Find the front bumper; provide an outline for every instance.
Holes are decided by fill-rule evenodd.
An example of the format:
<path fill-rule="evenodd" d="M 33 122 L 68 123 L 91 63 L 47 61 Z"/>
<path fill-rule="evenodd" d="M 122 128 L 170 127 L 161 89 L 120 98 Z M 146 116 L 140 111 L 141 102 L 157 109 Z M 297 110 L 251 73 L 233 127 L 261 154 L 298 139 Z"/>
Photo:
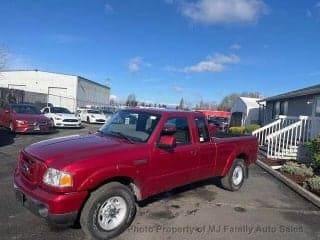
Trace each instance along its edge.
<path fill-rule="evenodd" d="M 15 174 L 14 183 L 15 192 L 17 201 L 23 206 L 29 210 L 34 214 L 38 216 L 46 219 L 47 221 L 57 225 L 69 226 L 73 224 L 77 218 L 80 210 L 83 204 L 87 197 L 88 193 L 86 192 L 59 193 L 52 193 L 45 190 L 39 187 L 32 187 L 27 183 L 17 174 Z"/>
<path fill-rule="evenodd" d="M 54 128 L 51 126 L 40 126 L 38 127 L 30 126 L 26 125 L 28 126 L 18 126 L 15 128 L 15 132 L 20 133 L 50 133 L 54 131 Z"/>

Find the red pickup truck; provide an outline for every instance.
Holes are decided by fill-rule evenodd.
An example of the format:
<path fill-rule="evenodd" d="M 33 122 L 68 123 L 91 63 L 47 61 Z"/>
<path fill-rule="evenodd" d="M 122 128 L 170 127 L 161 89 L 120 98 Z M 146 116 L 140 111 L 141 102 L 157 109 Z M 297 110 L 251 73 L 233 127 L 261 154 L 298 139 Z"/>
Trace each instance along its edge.
<path fill-rule="evenodd" d="M 14 177 L 14 184 L 17 200 L 34 213 L 58 225 L 70 225 L 79 220 L 84 232 L 94 239 L 109 239 L 121 233 L 131 224 L 136 212 L 136 201 L 140 201 L 158 193 L 197 181 L 216 176 L 220 177 L 222 186 L 231 191 L 239 190 L 248 174 L 248 166 L 256 160 L 258 143 L 254 136 L 217 139 L 211 136 L 210 129 L 203 114 L 196 112 L 168 111 L 145 109 L 129 109 L 118 111 L 97 133 L 81 136 L 72 136 L 52 139 L 32 144 L 21 151 Z"/>

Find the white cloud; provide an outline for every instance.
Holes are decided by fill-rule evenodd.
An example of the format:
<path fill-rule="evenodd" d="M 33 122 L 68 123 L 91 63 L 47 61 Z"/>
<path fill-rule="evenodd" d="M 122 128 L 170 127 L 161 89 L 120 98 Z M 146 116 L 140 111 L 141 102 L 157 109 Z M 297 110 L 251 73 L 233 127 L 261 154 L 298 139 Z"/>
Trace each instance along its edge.
<path fill-rule="evenodd" d="M 311 18 L 312 17 L 312 13 L 308 8 L 306 11 L 306 17 Z"/>
<path fill-rule="evenodd" d="M 49 38 L 53 41 L 58 44 L 69 44 L 83 41 L 85 37 L 79 36 L 63 33 L 55 33 L 57 34 L 50 35 Z"/>
<path fill-rule="evenodd" d="M 183 91 L 183 87 L 178 85 L 174 85 L 176 86 L 173 86 L 173 90 L 177 93 L 181 93 Z"/>
<path fill-rule="evenodd" d="M 319 76 L 320 75 L 320 71 L 314 71 L 316 72 L 312 72 L 308 74 L 308 75 L 312 77 Z"/>
<path fill-rule="evenodd" d="M 112 13 L 114 11 L 112 6 L 110 4 L 106 3 L 105 2 L 104 9 L 106 14 Z"/>
<path fill-rule="evenodd" d="M 174 2 L 174 0 L 165 0 L 163 1 L 167 4 L 173 4 Z"/>
<path fill-rule="evenodd" d="M 232 50 L 238 50 L 242 48 L 243 47 L 239 44 L 235 43 L 236 44 L 232 44 L 229 48 Z"/>
<path fill-rule="evenodd" d="M 144 61 L 142 57 L 138 56 L 137 56 L 135 57 L 134 57 L 130 59 L 128 64 L 128 68 L 130 72 L 134 73 L 138 72 L 141 68 L 143 66 L 147 67 L 151 67 L 151 64 L 147 62 Z"/>
<path fill-rule="evenodd" d="M 236 64 L 240 62 L 240 58 L 236 55 L 232 54 L 228 55 L 220 54 L 215 54 L 214 56 L 210 56 L 206 59 L 199 62 L 193 65 L 185 67 L 179 71 L 183 72 L 192 73 L 209 72 L 221 72 L 229 65 Z"/>
<path fill-rule="evenodd" d="M 179 2 L 180 10 L 183 15 L 196 22 L 207 24 L 236 23 L 248 23 L 255 22 L 263 15 L 268 15 L 269 9 L 265 3 L 261 0 L 198 0 L 194 2 Z"/>

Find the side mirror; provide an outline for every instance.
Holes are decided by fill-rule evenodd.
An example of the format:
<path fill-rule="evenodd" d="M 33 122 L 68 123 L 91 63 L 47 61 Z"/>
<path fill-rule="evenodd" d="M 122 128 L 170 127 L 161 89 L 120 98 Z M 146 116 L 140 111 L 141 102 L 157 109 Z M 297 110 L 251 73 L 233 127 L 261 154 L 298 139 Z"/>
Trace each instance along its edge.
<path fill-rule="evenodd" d="M 213 137 L 215 132 L 217 131 L 217 126 L 213 123 L 209 123 L 208 128 L 210 137 Z"/>
<path fill-rule="evenodd" d="M 176 147 L 176 138 L 173 136 L 161 136 L 159 141 L 158 146 L 160 148 L 167 149 L 171 149 L 175 147 Z"/>

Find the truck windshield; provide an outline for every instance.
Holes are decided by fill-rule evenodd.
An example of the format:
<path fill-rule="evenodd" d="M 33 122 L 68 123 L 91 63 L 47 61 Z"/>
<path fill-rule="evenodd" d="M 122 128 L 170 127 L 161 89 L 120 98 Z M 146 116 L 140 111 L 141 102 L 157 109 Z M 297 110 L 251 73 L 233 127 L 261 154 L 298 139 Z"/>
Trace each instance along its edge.
<path fill-rule="evenodd" d="M 15 104 L 11 106 L 13 112 L 19 114 L 26 114 L 37 115 L 42 113 L 34 106 L 28 105 L 17 105 L 19 104 L 15 105 Z"/>
<path fill-rule="evenodd" d="M 98 110 L 88 110 L 88 113 L 93 114 L 100 114 L 102 113 Z"/>
<path fill-rule="evenodd" d="M 125 138 L 131 141 L 136 142 L 147 142 L 157 125 L 160 119 L 160 115 L 145 112 L 130 110 L 121 110 L 114 114 L 108 122 L 100 128 L 99 132 L 108 135 L 121 138 Z"/>
<path fill-rule="evenodd" d="M 71 114 L 71 113 L 68 109 L 60 107 L 52 107 L 51 109 L 51 113 L 60 113 Z"/>

